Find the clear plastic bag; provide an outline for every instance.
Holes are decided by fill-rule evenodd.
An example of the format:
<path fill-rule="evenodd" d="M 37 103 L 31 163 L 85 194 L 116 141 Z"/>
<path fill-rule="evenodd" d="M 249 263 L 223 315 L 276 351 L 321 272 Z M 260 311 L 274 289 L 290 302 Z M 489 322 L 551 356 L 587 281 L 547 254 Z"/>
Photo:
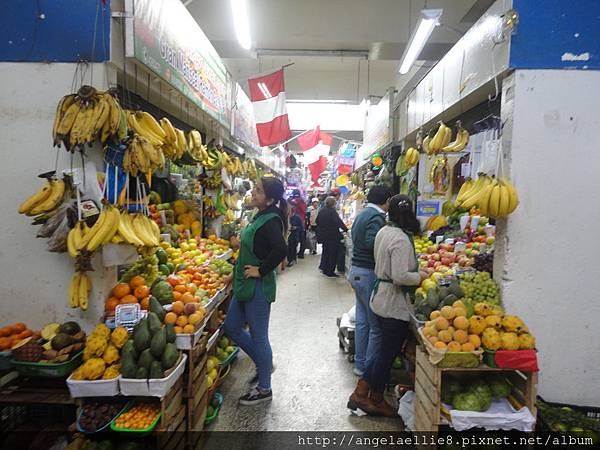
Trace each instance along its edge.
<path fill-rule="evenodd" d="M 70 230 L 68 218 L 65 213 L 65 216 L 48 241 L 48 251 L 62 253 L 67 251 L 67 240 L 68 234 Z"/>
<path fill-rule="evenodd" d="M 414 391 L 407 391 L 400 399 L 398 413 L 402 419 L 404 423 L 406 429 L 413 431 L 415 428 L 415 405 L 416 395 Z"/>

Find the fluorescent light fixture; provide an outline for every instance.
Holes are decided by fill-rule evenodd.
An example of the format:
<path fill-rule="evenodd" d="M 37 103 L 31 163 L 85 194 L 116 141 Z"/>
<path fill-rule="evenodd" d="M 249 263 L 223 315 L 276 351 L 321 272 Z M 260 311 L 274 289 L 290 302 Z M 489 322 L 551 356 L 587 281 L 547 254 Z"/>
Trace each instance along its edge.
<path fill-rule="evenodd" d="M 266 99 L 268 99 L 272 97 L 272 95 L 264 82 L 259 82 L 257 86 L 265 98 Z"/>
<path fill-rule="evenodd" d="M 399 74 L 404 74 L 408 73 L 411 67 L 420 54 L 425 44 L 429 38 L 435 26 L 439 25 L 439 18 L 441 17 L 443 10 L 441 9 L 425 9 L 421 11 L 422 16 L 417 28 L 406 49 L 402 58 L 402 62 L 399 69 Z"/>
<path fill-rule="evenodd" d="M 241 47 L 247 50 L 251 49 L 251 40 L 247 4 L 247 0 L 230 0 L 233 16 L 236 34 L 239 43 Z"/>

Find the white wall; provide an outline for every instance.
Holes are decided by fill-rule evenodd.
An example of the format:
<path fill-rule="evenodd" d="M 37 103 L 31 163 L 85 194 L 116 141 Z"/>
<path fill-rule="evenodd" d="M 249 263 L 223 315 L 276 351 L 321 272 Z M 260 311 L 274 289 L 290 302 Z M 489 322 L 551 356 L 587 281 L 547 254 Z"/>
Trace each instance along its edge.
<path fill-rule="evenodd" d="M 48 239 L 36 239 L 37 227 L 32 226 L 30 218 L 16 213 L 20 203 L 43 185 L 37 174 L 55 169 L 56 150 L 52 148 L 51 132 L 56 105 L 62 96 L 71 92 L 76 64 L 14 63 L 0 63 L 0 84 L 2 88 L 0 99 L 0 151 L 2 163 L 0 167 L 0 208 L 3 212 L 0 239 L 0 256 L 2 263 L 0 273 L 0 325 L 20 321 L 26 322 L 31 328 L 38 328 L 51 321 L 61 322 L 72 318 L 88 329 L 98 323 L 103 311 L 104 300 L 115 281 L 114 270 L 104 270 L 98 257 L 92 261 L 96 272 L 91 272 L 93 287 L 87 313 L 69 308 L 67 294 L 69 283 L 74 271 L 72 259 L 66 254 L 49 253 L 46 249 Z M 103 65 L 98 64 L 94 66 L 94 85 L 99 88 L 105 88 L 106 78 Z M 61 148 L 59 166 L 67 168 L 68 160 L 66 151 Z M 91 69 L 84 82 L 90 83 Z"/>
<path fill-rule="evenodd" d="M 507 310 L 522 317 L 536 336 L 541 368 L 539 394 L 547 400 L 600 407 L 600 391 L 597 387 L 599 378 L 600 344 L 598 337 L 598 322 L 600 318 L 600 297 L 598 293 L 600 242 L 600 176 L 600 153 L 597 142 L 600 119 L 597 106 L 600 102 L 600 72 L 596 71 L 516 71 L 504 84 L 503 119 L 507 121 L 503 143 L 512 177 L 520 196 L 520 206 L 508 219 L 500 222 L 496 266 L 496 279 L 502 279 L 504 302 Z"/>

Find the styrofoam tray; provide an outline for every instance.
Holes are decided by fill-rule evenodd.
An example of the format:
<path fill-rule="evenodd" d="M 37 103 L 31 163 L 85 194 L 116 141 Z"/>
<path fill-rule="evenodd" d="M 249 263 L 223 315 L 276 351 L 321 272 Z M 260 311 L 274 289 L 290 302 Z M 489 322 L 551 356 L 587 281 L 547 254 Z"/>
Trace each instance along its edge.
<path fill-rule="evenodd" d="M 183 373 L 185 368 L 185 363 L 187 358 L 187 354 L 182 354 L 178 364 L 175 367 L 171 374 L 164 378 L 160 379 L 133 379 L 121 377 L 119 382 L 121 394 L 128 396 L 146 396 L 159 397 L 161 398 L 165 396 Z"/>
<path fill-rule="evenodd" d="M 75 398 L 90 397 L 114 396 L 119 394 L 119 380 L 121 376 L 108 380 L 74 380 L 70 374 L 67 383 L 71 397 Z"/>

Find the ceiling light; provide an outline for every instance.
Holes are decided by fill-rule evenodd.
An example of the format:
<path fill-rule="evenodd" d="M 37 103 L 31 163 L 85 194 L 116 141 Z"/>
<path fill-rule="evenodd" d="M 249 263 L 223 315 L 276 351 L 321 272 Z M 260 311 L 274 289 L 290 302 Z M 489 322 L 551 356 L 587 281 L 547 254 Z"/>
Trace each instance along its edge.
<path fill-rule="evenodd" d="M 241 47 L 247 50 L 251 49 L 251 40 L 249 22 L 247 4 L 247 0 L 230 0 L 233 16 L 236 33 L 238 41 Z"/>
<path fill-rule="evenodd" d="M 401 64 L 399 70 L 399 74 L 406 74 L 420 54 L 425 44 L 429 38 L 435 26 L 439 25 L 439 18 L 441 17 L 443 10 L 441 9 L 425 9 L 421 11 L 422 16 L 417 28 L 408 45 L 403 55 Z"/>

